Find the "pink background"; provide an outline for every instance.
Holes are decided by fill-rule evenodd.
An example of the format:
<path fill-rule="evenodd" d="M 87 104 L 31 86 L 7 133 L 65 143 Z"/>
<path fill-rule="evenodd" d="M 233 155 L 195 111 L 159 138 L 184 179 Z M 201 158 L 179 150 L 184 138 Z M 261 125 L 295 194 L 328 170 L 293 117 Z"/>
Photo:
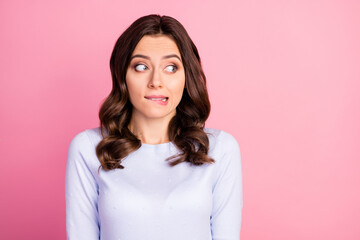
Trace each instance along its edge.
<path fill-rule="evenodd" d="M 0 1 L 0 159 L 0 231 L 2 239 L 65 239 L 65 213 L 64 176 L 68 144 L 75 134 L 85 129 L 98 126 L 97 112 L 101 102 L 110 91 L 111 81 L 108 63 L 112 48 L 117 38 L 132 21 L 145 14 L 156 13 L 173 16 L 183 23 L 199 50 L 207 77 L 212 104 L 212 112 L 207 126 L 222 129 L 234 135 L 239 142 L 242 153 L 244 192 L 243 220 L 241 238 L 245 240 L 360 239 L 360 57 L 360 1 L 313 1 L 254 0 L 234 1 L 202 0 L 187 1 L 116 1 L 112 0 L 64 1 Z"/>

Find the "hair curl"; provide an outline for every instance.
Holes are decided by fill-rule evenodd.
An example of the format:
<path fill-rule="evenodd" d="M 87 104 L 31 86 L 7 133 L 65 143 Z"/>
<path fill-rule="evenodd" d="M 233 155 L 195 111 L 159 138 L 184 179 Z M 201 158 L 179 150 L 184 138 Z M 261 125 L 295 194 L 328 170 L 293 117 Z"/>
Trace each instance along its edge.
<path fill-rule="evenodd" d="M 176 114 L 171 120 L 168 127 L 169 139 L 180 151 L 180 153 L 167 159 L 170 160 L 170 165 L 174 166 L 184 161 L 189 162 L 195 165 L 201 165 L 205 163 L 212 163 L 215 161 L 208 156 L 209 144 L 209 140 L 207 135 L 203 129 L 210 112 L 210 103 L 206 86 L 206 78 L 201 66 L 200 57 L 196 47 L 180 22 L 171 17 L 151 14 L 138 19 L 127 28 L 124 33 L 120 36 L 115 45 L 110 60 L 110 66 L 112 77 L 112 90 L 100 108 L 99 115 L 102 136 L 103 138 L 96 147 L 96 153 L 101 163 L 101 167 L 105 170 L 109 170 L 119 168 L 124 168 L 121 164 L 122 159 L 132 152 L 140 148 L 141 142 L 128 128 L 132 113 L 132 108 L 125 80 L 130 58 L 136 46 L 143 36 L 150 35 L 163 34 L 172 38 L 176 43 L 182 57 L 185 73 L 185 87 L 182 98 L 176 109 Z"/>

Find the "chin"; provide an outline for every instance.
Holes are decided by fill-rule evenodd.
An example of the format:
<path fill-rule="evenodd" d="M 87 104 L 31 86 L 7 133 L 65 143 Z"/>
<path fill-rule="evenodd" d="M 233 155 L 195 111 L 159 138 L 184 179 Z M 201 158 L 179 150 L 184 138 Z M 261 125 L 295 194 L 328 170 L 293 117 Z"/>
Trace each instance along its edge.
<path fill-rule="evenodd" d="M 151 111 L 149 112 L 148 112 L 144 114 L 146 118 L 153 119 L 158 119 L 171 117 L 170 118 L 176 114 L 172 112 L 168 113 L 170 112 L 158 111 Z"/>

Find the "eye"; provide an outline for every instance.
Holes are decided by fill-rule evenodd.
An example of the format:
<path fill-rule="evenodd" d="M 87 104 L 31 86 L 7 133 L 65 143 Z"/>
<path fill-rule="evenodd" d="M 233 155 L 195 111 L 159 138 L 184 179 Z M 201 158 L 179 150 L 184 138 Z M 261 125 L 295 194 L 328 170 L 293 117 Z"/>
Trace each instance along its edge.
<path fill-rule="evenodd" d="M 166 67 L 165 70 L 169 72 L 176 72 L 177 68 L 177 66 L 175 65 L 170 65 Z"/>
<path fill-rule="evenodd" d="M 146 70 L 147 69 L 148 69 L 146 65 L 142 64 L 138 64 L 136 65 L 135 66 L 135 70 L 141 72 Z"/>

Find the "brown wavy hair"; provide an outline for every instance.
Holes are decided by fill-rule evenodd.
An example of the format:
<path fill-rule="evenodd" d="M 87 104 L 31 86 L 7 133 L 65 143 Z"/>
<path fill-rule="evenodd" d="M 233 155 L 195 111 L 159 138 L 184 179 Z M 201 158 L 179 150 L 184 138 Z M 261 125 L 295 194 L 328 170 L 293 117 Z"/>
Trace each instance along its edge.
<path fill-rule="evenodd" d="M 128 128 L 132 113 L 132 108 L 125 80 L 130 58 L 136 46 L 143 36 L 162 34 L 172 38 L 176 43 L 182 57 L 185 73 L 185 86 L 182 98 L 176 109 L 176 115 L 171 119 L 168 127 L 169 139 L 179 150 L 179 154 L 173 156 L 167 159 L 170 165 L 174 166 L 184 161 L 189 162 L 195 165 L 201 165 L 205 163 L 212 163 L 215 161 L 208 156 L 209 144 L 209 140 L 207 135 L 203 129 L 210 112 L 210 104 L 206 84 L 206 78 L 202 69 L 200 58 L 198 51 L 182 24 L 172 17 L 156 15 L 153 14 L 139 18 L 127 28 L 117 41 L 113 50 L 110 61 L 110 66 L 112 77 L 112 89 L 109 95 L 105 100 L 100 109 L 99 113 L 101 132 L 103 138 L 96 147 L 96 153 L 101 163 L 101 167 L 105 170 L 109 170 L 118 168 L 122 169 L 121 161 L 129 154 L 140 148 L 141 142 Z"/>

